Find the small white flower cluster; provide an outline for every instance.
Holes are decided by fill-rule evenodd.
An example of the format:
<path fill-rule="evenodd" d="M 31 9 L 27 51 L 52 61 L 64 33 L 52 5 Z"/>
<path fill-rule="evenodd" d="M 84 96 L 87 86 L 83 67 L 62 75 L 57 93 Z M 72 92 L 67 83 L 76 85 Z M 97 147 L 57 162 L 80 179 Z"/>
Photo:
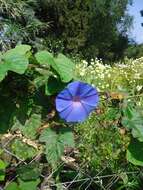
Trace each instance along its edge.
<path fill-rule="evenodd" d="M 143 83 L 143 58 L 142 58 L 134 60 L 130 59 L 125 59 L 124 63 L 118 62 L 120 63 L 115 63 L 113 66 L 105 64 L 103 64 L 102 60 L 94 59 L 96 60 L 91 60 L 91 63 L 89 64 L 84 60 L 77 64 L 76 67 L 75 73 L 76 79 L 84 81 L 91 84 L 92 86 L 96 86 L 98 90 L 103 91 L 107 90 L 110 91 L 114 91 L 121 90 L 121 89 L 129 91 L 133 91 L 133 90 L 138 92 L 142 89 Z"/>

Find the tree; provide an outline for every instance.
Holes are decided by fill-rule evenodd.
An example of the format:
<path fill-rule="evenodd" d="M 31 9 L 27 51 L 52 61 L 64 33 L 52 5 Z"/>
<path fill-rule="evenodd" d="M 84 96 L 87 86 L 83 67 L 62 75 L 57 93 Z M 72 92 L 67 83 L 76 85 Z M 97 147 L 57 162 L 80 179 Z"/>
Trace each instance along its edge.
<path fill-rule="evenodd" d="M 39 8 L 39 1 L 35 0 L 0 0 L 0 21 L 1 19 L 0 26 L 1 42 L 0 49 L 3 50 L 9 49 L 9 48 L 14 46 L 18 43 L 22 43 L 23 42 L 28 43 L 34 45 L 36 45 L 36 39 L 41 37 L 48 31 L 49 27 L 49 22 L 44 21 L 39 19 L 37 15 L 37 11 Z"/>
<path fill-rule="evenodd" d="M 127 5 L 132 2 L 128 0 L 82 0 L 56 0 L 54 1 L 50 0 L 46 0 L 44 5 L 45 13 L 47 12 L 52 22 L 50 37 L 63 42 L 64 48 L 65 53 L 80 53 L 86 58 L 90 59 L 95 57 L 99 57 L 105 59 L 113 60 L 115 58 L 119 58 L 126 47 L 128 43 L 128 39 L 126 33 L 128 29 L 131 24 L 132 18 L 126 13 Z M 116 50 L 114 51 L 114 45 Z M 116 51 L 119 49 L 119 52 Z M 116 47 L 120 45 L 120 47 Z"/>
<path fill-rule="evenodd" d="M 128 39 L 126 32 L 129 27 L 131 23 L 131 18 L 126 12 L 128 3 L 130 3 L 130 0 L 53 0 L 0 0 L 0 13 L 2 17 L 2 35 L 4 39 L 2 39 L 4 45 L 7 47 L 7 44 L 13 45 L 19 42 L 27 42 L 31 44 L 36 48 L 40 49 L 44 48 L 48 48 L 54 51 L 64 51 L 64 53 L 77 54 L 77 53 L 84 57 L 84 58 L 89 59 L 96 57 L 111 61 L 118 58 L 122 57 L 124 50 L 128 43 Z"/>
<path fill-rule="evenodd" d="M 97 1 L 93 1 L 93 3 L 92 7 L 93 11 L 92 12 L 94 13 L 91 22 L 91 29 L 88 38 L 86 46 L 87 47 L 88 47 L 93 53 L 95 49 L 95 56 L 98 55 L 98 57 L 105 59 L 112 60 L 115 58 L 119 58 L 119 56 L 122 56 L 120 51 L 122 48 L 122 53 L 125 47 L 126 48 L 128 43 L 128 39 L 126 33 L 131 24 L 132 20 L 132 19 L 126 12 L 126 10 L 128 3 L 132 3 L 126 0 L 117 0 L 119 1 L 113 0 L 101 0 L 103 1 L 95 0 Z M 119 49 L 119 51 L 116 50 Z"/>
<path fill-rule="evenodd" d="M 130 44 L 129 45 L 125 52 L 124 53 L 125 56 L 129 58 L 137 59 L 138 58 L 143 57 L 143 44 L 139 44 L 134 43 Z"/>
<path fill-rule="evenodd" d="M 133 41 L 129 42 L 128 47 L 125 51 L 124 53 L 124 57 L 125 55 L 126 57 L 135 59 L 138 58 L 143 57 L 143 43 L 141 44 L 137 44 L 135 41 L 131 40 Z M 143 18 L 143 10 L 141 10 L 140 13 Z M 143 23 L 140 24 L 143 26 Z"/>

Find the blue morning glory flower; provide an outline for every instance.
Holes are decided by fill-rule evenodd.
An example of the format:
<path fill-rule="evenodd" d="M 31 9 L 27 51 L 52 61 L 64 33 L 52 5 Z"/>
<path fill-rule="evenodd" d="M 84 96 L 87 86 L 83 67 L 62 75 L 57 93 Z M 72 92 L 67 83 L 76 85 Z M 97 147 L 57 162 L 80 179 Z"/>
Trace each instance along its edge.
<path fill-rule="evenodd" d="M 68 122 L 80 122 L 84 121 L 95 108 L 96 108 L 99 101 L 99 98 L 97 90 L 90 85 L 89 84 L 77 81 L 69 83 L 67 87 L 57 95 L 56 100 L 56 108 L 59 113 L 60 117 Z"/>

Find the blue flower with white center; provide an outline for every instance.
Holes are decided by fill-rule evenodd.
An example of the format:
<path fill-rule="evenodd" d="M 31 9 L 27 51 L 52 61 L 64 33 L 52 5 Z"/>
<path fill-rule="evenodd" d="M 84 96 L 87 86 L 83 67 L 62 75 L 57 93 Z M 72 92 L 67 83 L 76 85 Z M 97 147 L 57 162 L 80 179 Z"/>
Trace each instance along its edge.
<path fill-rule="evenodd" d="M 99 96 L 97 90 L 90 85 L 89 84 L 78 81 L 73 82 L 69 83 L 67 87 L 57 95 L 56 100 L 56 108 L 59 113 L 60 117 L 68 122 L 81 122 L 85 120 L 93 110 L 97 107 L 99 100 Z"/>

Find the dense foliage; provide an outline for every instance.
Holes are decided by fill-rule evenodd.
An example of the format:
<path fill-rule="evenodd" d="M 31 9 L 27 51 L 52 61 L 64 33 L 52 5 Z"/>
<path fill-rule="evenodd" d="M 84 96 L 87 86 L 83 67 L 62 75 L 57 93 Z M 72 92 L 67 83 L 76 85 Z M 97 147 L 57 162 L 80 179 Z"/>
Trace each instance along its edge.
<path fill-rule="evenodd" d="M 49 29 L 49 20 L 41 21 L 43 20 L 39 18 L 40 14 L 39 12 L 39 16 L 37 15 L 40 9 L 40 1 L 24 0 L 0 0 L 0 14 L 1 18 L 0 27 L 1 34 L 0 32 L 1 38 L 1 47 L 0 47 L 2 50 L 6 50 L 7 48 L 14 47 L 17 43 L 26 42 L 33 45 L 37 47 L 40 42 Z"/>
<path fill-rule="evenodd" d="M 139 58 L 143 56 L 143 44 L 139 44 L 133 43 L 129 45 L 124 54 L 125 54 L 126 57 L 135 59 Z"/>
<path fill-rule="evenodd" d="M 126 34 L 130 26 L 132 18 L 127 13 L 127 5 L 132 1 L 128 0 L 90 0 L 75 0 L 77 1 L 58 0 L 54 1 L 50 0 L 41 0 L 43 1 L 35 0 L 0 0 L 0 10 L 1 22 L 0 26 L 1 34 L 1 49 L 7 49 L 8 46 L 13 47 L 18 43 L 27 43 L 33 45 L 33 47 L 37 49 L 49 49 L 55 52 L 63 51 L 66 53 L 75 54 L 77 53 L 89 60 L 92 58 L 99 57 L 109 61 L 122 58 L 124 54 L 124 50 L 127 48 L 128 42 L 128 38 Z"/>
<path fill-rule="evenodd" d="M 34 0 L 0 0 L 0 106 L 0 189 L 11 190 L 125 190 L 141 190 L 143 175 L 142 171 L 143 161 L 142 151 L 143 147 L 143 69 L 143 44 L 139 45 L 128 39 L 127 32 L 131 25 L 132 19 L 128 14 L 127 7 L 133 2 L 129 0 Z M 80 104 L 85 110 L 78 110 L 81 96 L 81 90 L 86 100 Z M 72 109 L 66 110 L 65 104 L 61 103 L 65 100 L 69 102 L 70 107 L 74 101 Z M 74 106 L 76 110 L 69 119 Z M 69 88 L 75 92 L 74 97 Z"/>
<path fill-rule="evenodd" d="M 45 50 L 33 54 L 29 45 L 20 45 L 1 54 L 0 73 L 0 98 L 1 102 L 0 109 L 0 126 L 1 140 L 0 167 L 2 172 L 0 175 L 1 186 L 8 190 L 14 189 L 17 190 L 34 190 L 38 189 L 42 190 L 46 188 L 52 189 L 56 188 L 61 190 L 65 188 L 70 189 L 95 189 L 108 188 L 121 189 L 126 188 L 139 189 L 142 174 L 140 166 L 143 166 L 142 147 L 143 138 L 142 129 L 143 120 L 142 113 L 143 102 L 142 89 L 142 80 L 143 62 L 142 58 L 135 60 L 128 59 L 123 63 L 117 63 L 113 66 L 105 65 L 99 60 L 93 60 L 89 66 L 87 62 L 83 60 L 76 64 L 62 54 L 54 55 Z M 80 124 L 75 125 L 66 123 L 61 120 L 55 110 L 55 95 L 63 89 L 71 80 L 80 80 L 97 87 L 100 94 L 100 104 L 93 114 L 90 115 L 88 120 Z"/>

